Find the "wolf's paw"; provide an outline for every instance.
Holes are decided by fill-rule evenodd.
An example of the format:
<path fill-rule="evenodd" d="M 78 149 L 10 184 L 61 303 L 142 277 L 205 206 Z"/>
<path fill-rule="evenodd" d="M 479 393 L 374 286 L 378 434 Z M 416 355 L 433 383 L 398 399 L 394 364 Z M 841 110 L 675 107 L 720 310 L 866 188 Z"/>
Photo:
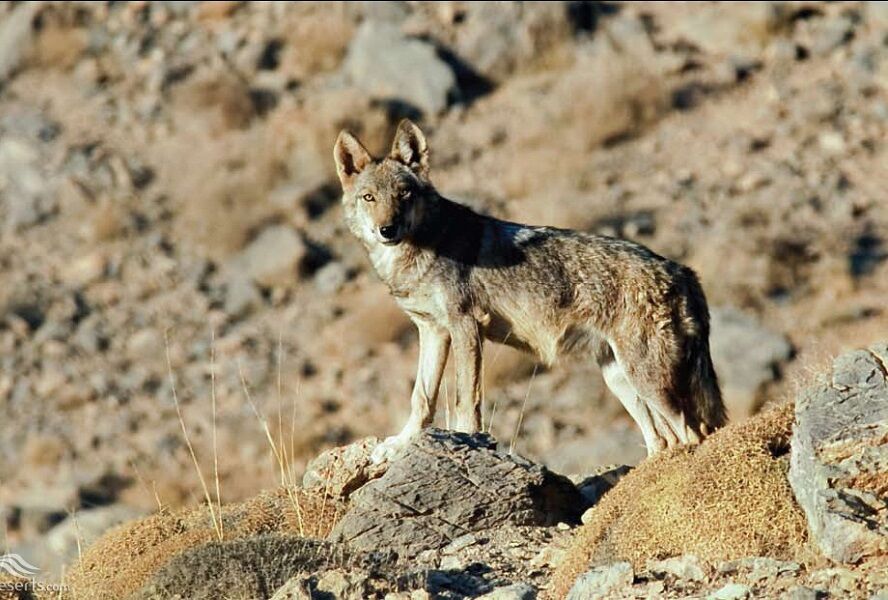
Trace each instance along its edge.
<path fill-rule="evenodd" d="M 371 462 L 378 465 L 389 462 L 394 459 L 409 441 L 412 436 L 400 434 L 398 435 L 389 437 L 375 447 L 371 454 Z"/>

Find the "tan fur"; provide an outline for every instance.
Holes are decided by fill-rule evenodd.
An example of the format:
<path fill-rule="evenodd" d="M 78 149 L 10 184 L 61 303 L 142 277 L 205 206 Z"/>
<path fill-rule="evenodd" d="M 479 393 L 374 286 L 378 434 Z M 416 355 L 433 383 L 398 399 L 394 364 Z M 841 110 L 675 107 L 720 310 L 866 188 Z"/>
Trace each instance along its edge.
<path fill-rule="evenodd" d="M 668 446 L 697 441 L 725 423 L 725 412 L 709 352 L 709 314 L 700 284 L 692 271 L 637 244 L 623 240 L 560 229 L 522 225 L 480 215 L 439 195 L 429 180 L 429 147 L 423 134 L 413 122 L 402 121 L 388 157 L 375 161 L 353 134 L 341 132 L 333 152 L 342 186 L 345 218 L 350 230 L 363 242 L 376 271 L 419 330 L 421 349 L 410 419 L 402 432 L 381 446 L 378 460 L 432 422 L 441 375 L 450 352 L 456 361 L 457 389 L 456 428 L 472 432 L 480 428 L 481 384 L 481 348 L 485 338 L 536 353 L 547 365 L 566 355 L 598 360 L 607 382 L 641 428 L 650 454 Z"/>

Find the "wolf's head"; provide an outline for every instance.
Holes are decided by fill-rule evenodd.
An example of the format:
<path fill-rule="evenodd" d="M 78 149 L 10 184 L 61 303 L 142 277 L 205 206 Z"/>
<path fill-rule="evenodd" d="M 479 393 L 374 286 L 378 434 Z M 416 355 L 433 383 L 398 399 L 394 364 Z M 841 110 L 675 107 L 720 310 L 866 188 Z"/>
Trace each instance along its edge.
<path fill-rule="evenodd" d="M 417 125 L 406 119 L 399 124 L 389 155 L 382 159 L 374 159 L 354 135 L 346 131 L 340 132 L 334 148 L 334 156 L 343 191 L 343 202 L 346 222 L 353 233 L 367 244 L 396 245 L 410 237 L 417 226 L 425 204 L 435 193 L 428 177 L 428 146 L 424 135 Z"/>

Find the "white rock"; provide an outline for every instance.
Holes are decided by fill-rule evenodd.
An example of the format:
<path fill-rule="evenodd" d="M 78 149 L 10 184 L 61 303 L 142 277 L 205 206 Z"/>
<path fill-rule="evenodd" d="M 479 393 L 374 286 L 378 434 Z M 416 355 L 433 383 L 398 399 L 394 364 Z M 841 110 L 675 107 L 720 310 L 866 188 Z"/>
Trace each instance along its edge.
<path fill-rule="evenodd" d="M 438 57 L 434 47 L 426 42 L 404 36 L 398 27 L 389 23 L 366 21 L 359 28 L 349 48 L 343 69 L 355 85 L 374 97 L 385 99 L 401 99 L 430 115 L 439 114 L 447 105 L 448 97 L 456 86 L 456 78 L 450 67 Z"/>
<path fill-rule="evenodd" d="M 749 586 L 737 583 L 729 583 L 707 596 L 707 600 L 744 600 L 750 597 L 751 590 L 750 590 Z"/>
<path fill-rule="evenodd" d="M 567 596 L 567 600 L 590 600 L 611 597 L 621 589 L 631 586 L 634 580 L 634 572 L 631 565 L 627 562 L 621 562 L 593 568 L 582 575 L 577 579 Z"/>

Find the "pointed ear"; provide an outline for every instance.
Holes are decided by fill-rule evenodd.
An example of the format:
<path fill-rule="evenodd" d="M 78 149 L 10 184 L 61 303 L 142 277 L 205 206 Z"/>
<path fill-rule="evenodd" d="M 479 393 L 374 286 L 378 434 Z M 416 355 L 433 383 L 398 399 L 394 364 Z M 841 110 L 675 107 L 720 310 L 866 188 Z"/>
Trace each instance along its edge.
<path fill-rule="evenodd" d="M 391 151 L 389 156 L 407 166 L 423 179 L 428 179 L 429 163 L 429 151 L 425 136 L 418 126 L 408 119 L 404 119 L 400 123 L 396 132 Z"/>
<path fill-rule="evenodd" d="M 343 187 L 350 186 L 356 176 L 370 164 L 372 157 L 354 135 L 343 129 L 338 136 L 334 149 L 334 157 L 339 177 Z"/>

